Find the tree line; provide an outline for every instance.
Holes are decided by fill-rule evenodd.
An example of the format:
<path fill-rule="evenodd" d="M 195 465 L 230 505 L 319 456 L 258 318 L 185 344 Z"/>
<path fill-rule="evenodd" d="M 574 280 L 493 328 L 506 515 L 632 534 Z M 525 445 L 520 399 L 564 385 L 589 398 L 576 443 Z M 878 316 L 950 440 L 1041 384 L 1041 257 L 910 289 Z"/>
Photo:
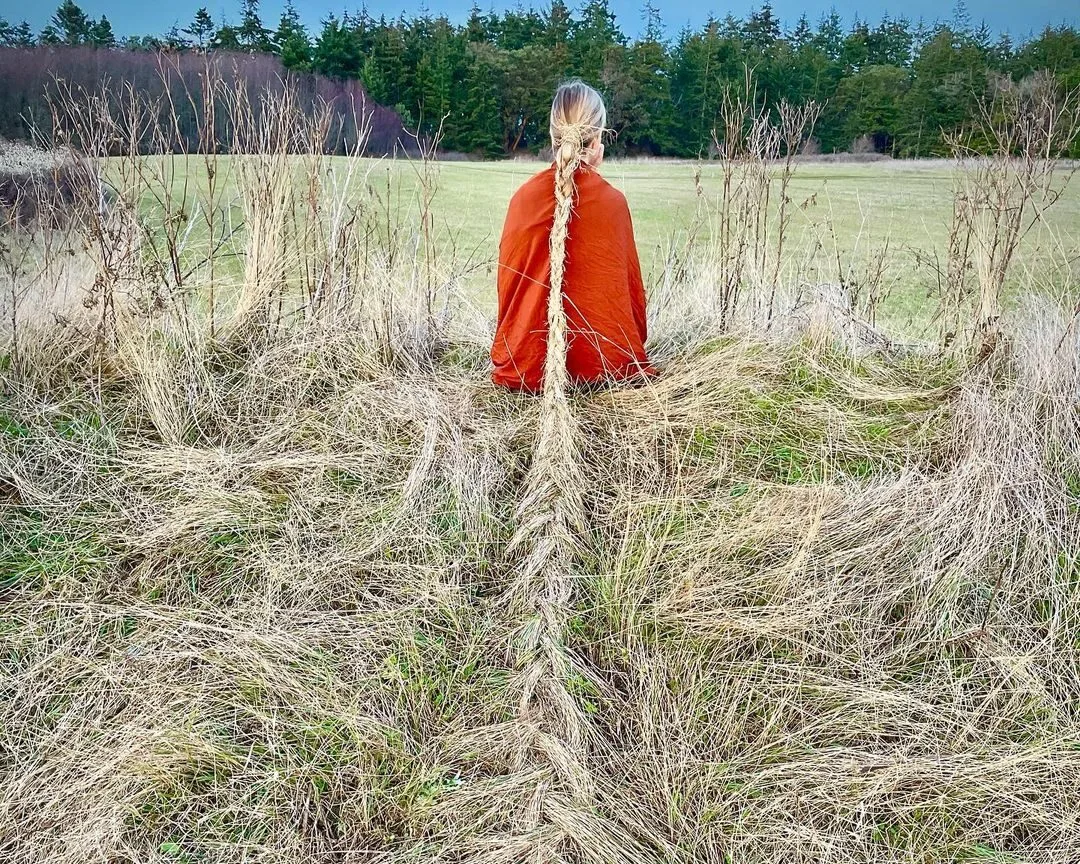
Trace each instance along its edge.
<path fill-rule="evenodd" d="M 615 153 L 697 157 L 708 155 L 725 95 L 752 78 L 753 96 L 765 108 L 814 100 L 824 106 L 812 144 L 825 153 L 863 148 L 906 158 L 946 154 L 948 134 L 973 121 L 986 95 L 1007 84 L 1022 86 L 1036 74 L 1049 71 L 1063 91 L 1080 86 L 1080 32 L 1069 26 L 1051 27 L 1020 43 L 974 23 L 961 0 L 948 21 L 929 23 L 889 15 L 874 23 L 858 18 L 847 27 L 835 10 L 812 23 L 805 15 L 785 31 L 768 1 L 743 19 L 731 15 L 667 36 L 654 0 L 645 0 L 642 32 L 632 40 L 621 30 L 607 0 L 587 0 L 575 13 L 561 0 L 544 7 L 484 12 L 475 4 L 463 25 L 423 11 L 411 17 L 373 17 L 365 11 L 328 16 L 311 34 L 290 2 L 274 28 L 262 23 L 258 0 L 241 0 L 238 21 L 217 21 L 202 7 L 187 26 L 173 28 L 163 36 L 140 36 L 118 41 L 106 16 L 93 20 L 72 0 L 63 0 L 45 29 L 36 36 L 25 23 L 13 25 L 0 19 L 0 45 L 48 51 L 59 45 L 88 47 L 113 54 L 162 51 L 189 54 L 238 52 L 276 56 L 286 71 L 361 85 L 373 102 L 395 109 L 405 128 L 430 135 L 440 130 L 445 148 L 496 157 L 541 148 L 547 139 L 546 114 L 555 85 L 568 76 L 579 76 L 604 92 L 615 137 L 609 149 Z"/>

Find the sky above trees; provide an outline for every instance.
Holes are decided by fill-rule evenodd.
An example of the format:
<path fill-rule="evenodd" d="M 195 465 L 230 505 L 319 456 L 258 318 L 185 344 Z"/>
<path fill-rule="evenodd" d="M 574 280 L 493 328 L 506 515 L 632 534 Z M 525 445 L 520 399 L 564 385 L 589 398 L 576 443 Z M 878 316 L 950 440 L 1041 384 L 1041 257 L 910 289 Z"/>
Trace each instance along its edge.
<path fill-rule="evenodd" d="M 172 25 L 186 26 L 200 6 L 206 6 L 215 21 L 239 19 L 239 2 L 216 0 L 178 0 L 164 3 L 141 0 L 88 0 L 79 5 L 94 19 L 107 15 L 117 36 L 165 33 Z M 950 20 L 954 0 L 791 0 L 775 0 L 772 8 L 785 27 L 793 26 L 803 12 L 814 22 L 834 6 L 847 23 L 857 16 L 877 22 L 886 14 L 903 15 L 912 20 Z M 1028 0 L 1021 2 L 983 2 L 968 0 L 967 13 L 974 23 L 984 20 L 992 32 L 1006 31 L 1017 37 L 1039 32 L 1047 25 L 1080 24 L 1080 4 L 1073 0 Z M 317 24 L 332 13 L 340 17 L 343 11 L 355 11 L 365 5 L 371 15 L 395 17 L 403 11 L 411 17 L 423 3 L 404 0 L 294 0 L 294 4 L 309 30 L 317 30 Z M 706 0 L 662 0 L 658 4 L 667 31 L 672 35 L 683 25 L 700 26 L 712 12 L 719 19 L 729 12 L 741 18 L 761 4 L 740 0 L 716 3 Z M 0 0 L 0 17 L 14 23 L 25 19 L 36 33 L 46 25 L 54 9 L 50 3 L 31 5 L 24 0 Z M 641 30 L 641 0 L 611 0 L 621 29 L 632 37 Z M 467 20 L 472 0 L 426 0 L 431 14 L 446 14 L 455 24 Z M 285 5 L 284 0 L 266 0 L 260 7 L 265 21 L 276 21 Z M 479 0 L 480 8 L 502 10 L 519 4 L 514 0 Z M 545 5 L 524 0 L 520 5 Z"/>

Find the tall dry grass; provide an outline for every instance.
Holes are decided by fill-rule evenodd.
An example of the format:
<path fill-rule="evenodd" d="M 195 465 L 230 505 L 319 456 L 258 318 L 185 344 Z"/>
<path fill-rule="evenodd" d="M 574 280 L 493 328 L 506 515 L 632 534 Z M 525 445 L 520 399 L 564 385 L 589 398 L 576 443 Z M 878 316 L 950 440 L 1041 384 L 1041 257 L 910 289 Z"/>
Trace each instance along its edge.
<path fill-rule="evenodd" d="M 14 306 L 0 378 L 0 857 L 10 862 L 758 862 L 1071 861 L 1080 845 L 1080 604 L 1080 336 L 1067 308 L 1034 294 L 1003 318 L 993 361 L 974 365 L 939 346 L 900 347 L 826 291 L 812 297 L 748 276 L 734 309 L 710 296 L 704 248 L 651 312 L 663 376 L 645 388 L 566 396 L 558 410 L 571 412 L 581 512 L 559 582 L 535 578 L 511 543 L 535 510 L 522 504 L 547 403 L 492 389 L 487 380 L 488 323 L 454 294 L 456 262 L 436 259 L 429 231 L 397 223 L 352 162 L 328 162 L 286 99 L 269 139 L 235 162 L 243 207 L 203 189 L 177 189 L 166 161 L 125 164 L 113 207 L 89 206 L 93 191 L 119 171 L 92 152 L 72 152 L 88 191 L 64 225 L 71 255 L 41 257 L 42 228 L 12 237 L 53 275 L 6 270 Z M 174 227 L 141 217 L 140 202 L 158 195 Z M 422 161 L 426 203 L 437 188 L 437 165 Z"/>

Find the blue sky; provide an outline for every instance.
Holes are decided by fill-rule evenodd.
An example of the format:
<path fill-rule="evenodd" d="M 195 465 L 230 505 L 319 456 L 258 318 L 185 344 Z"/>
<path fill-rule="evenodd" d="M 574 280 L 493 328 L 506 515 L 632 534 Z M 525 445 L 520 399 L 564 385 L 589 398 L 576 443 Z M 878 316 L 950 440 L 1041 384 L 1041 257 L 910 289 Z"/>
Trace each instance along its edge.
<path fill-rule="evenodd" d="M 119 38 L 134 33 L 162 33 L 174 24 L 187 25 L 198 7 L 205 5 L 217 23 L 224 18 L 237 19 L 240 0 L 174 0 L 170 2 L 147 2 L 143 0 L 82 0 L 81 7 L 95 18 L 105 13 Z M 984 19 L 994 32 L 1007 31 L 1017 38 L 1040 30 L 1048 24 L 1080 25 L 1080 4 L 1074 0 L 1027 0 L 1023 2 L 983 2 L 968 0 L 967 9 L 974 23 Z M 775 0 L 772 7 L 785 25 L 793 24 L 804 11 L 813 22 L 834 6 L 848 23 L 856 15 L 874 22 L 885 13 L 902 14 L 913 20 L 950 19 L 954 1 L 912 0 L 885 2 L 874 0 L 826 0 L 816 3 L 799 0 Z M 685 24 L 700 25 L 711 12 L 719 18 L 730 12 L 743 18 L 756 5 L 750 1 L 715 5 L 706 0 L 656 0 L 668 31 L 673 33 Z M 40 0 L 32 5 L 26 0 L 0 0 L 0 16 L 13 23 L 25 19 L 38 32 L 47 22 L 58 0 Z M 342 10 L 361 8 L 361 2 L 338 3 L 333 0 L 293 0 L 309 29 L 318 29 L 318 22 L 330 13 L 341 14 Z M 639 31 L 642 0 L 610 0 L 622 29 L 632 36 Z M 463 21 L 467 16 L 472 0 L 426 0 L 432 14 L 446 13 L 452 20 Z M 401 0 L 366 0 L 367 9 L 373 14 L 412 14 L 420 4 Z M 262 0 L 263 23 L 274 27 L 285 0 Z M 517 0 L 493 3 L 481 0 L 480 6 L 501 9 L 517 4 Z"/>

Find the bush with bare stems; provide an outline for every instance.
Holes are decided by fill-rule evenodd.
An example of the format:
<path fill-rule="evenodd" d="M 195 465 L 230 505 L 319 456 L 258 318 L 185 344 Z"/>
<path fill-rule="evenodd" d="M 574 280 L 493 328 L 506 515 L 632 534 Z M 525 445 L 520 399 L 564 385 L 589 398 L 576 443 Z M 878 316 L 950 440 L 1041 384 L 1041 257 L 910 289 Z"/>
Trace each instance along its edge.
<path fill-rule="evenodd" d="M 992 351 L 999 337 L 1006 277 L 1022 238 L 1043 221 L 1045 212 L 1057 202 L 1077 168 L 1060 171 L 1059 157 L 1067 153 L 1080 132 L 1080 88 L 1061 95 L 1059 83 L 1047 72 L 1018 83 L 1005 78 L 998 80 L 990 96 L 980 104 L 980 118 L 973 127 L 946 138 L 956 162 L 954 202 L 941 295 L 940 319 L 944 340 L 985 353 Z"/>

